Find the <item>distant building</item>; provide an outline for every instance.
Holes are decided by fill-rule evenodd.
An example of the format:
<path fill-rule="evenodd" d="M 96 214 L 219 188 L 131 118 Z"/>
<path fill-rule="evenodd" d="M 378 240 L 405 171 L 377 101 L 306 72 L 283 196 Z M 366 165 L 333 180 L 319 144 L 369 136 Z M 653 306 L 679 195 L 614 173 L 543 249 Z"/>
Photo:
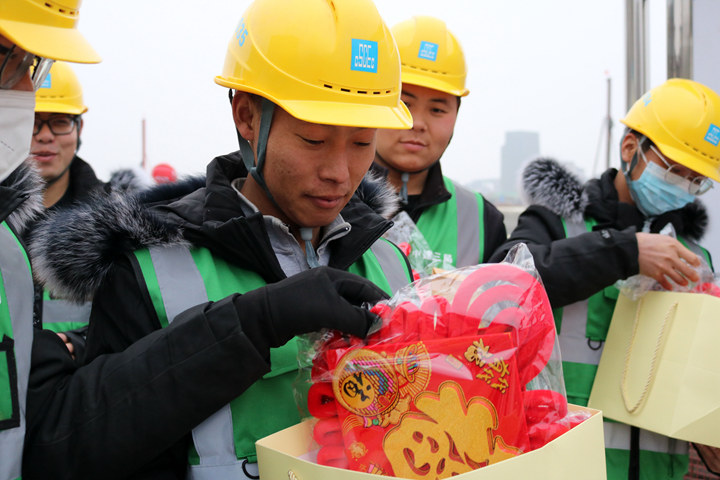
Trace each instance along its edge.
<path fill-rule="evenodd" d="M 501 174 L 499 190 L 496 194 L 498 203 L 514 204 L 521 202 L 519 178 L 523 166 L 540 152 L 539 143 L 539 136 L 538 132 L 518 131 L 506 132 L 505 139 L 505 143 L 501 149 Z"/>

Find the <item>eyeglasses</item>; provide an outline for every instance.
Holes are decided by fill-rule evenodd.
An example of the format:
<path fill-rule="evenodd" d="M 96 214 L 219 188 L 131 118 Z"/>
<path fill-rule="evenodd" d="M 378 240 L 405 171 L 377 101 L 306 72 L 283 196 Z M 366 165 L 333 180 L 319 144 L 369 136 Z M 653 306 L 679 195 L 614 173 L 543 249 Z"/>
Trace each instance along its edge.
<path fill-rule="evenodd" d="M 32 76 L 33 87 L 36 91 L 44 80 L 52 65 L 54 60 L 36 56 L 19 48 L 15 45 L 9 48 L 0 44 L 0 89 L 12 89 L 17 85 L 28 72 L 32 66 Z"/>
<path fill-rule="evenodd" d="M 660 159 L 667 168 L 665 172 L 664 180 L 670 184 L 676 185 L 686 190 L 692 195 L 701 195 L 710 190 L 713 186 L 712 180 L 706 177 L 694 174 L 694 173 L 682 175 L 681 172 L 684 167 L 678 164 L 671 165 L 661 152 L 653 145 L 649 147 Z"/>
<path fill-rule="evenodd" d="M 47 124 L 52 134 L 57 135 L 66 135 L 71 133 L 74 129 L 78 121 L 76 117 L 62 115 L 64 116 L 54 116 L 44 120 L 36 117 L 33 131 L 33 135 L 38 135 L 45 124 Z"/>

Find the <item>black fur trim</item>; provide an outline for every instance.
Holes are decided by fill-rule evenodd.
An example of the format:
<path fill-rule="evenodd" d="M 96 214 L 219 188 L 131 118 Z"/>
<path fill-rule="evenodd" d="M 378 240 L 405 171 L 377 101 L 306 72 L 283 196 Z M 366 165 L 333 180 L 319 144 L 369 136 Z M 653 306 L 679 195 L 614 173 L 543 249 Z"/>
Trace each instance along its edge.
<path fill-rule="evenodd" d="M 36 279 L 55 295 L 72 301 L 81 302 L 90 300 L 114 263 L 121 257 L 139 248 L 165 244 L 184 244 L 181 229 L 144 209 L 134 196 L 113 192 L 105 195 L 96 194 L 86 203 L 59 210 L 37 224 L 30 240 L 30 254 Z"/>
<path fill-rule="evenodd" d="M 371 171 L 369 171 L 364 177 L 355 194 L 360 199 L 379 215 L 386 219 L 391 219 L 399 211 L 400 207 L 399 197 L 390 183 L 383 177 Z"/>
<path fill-rule="evenodd" d="M 2 183 L 2 186 L 10 188 L 27 195 L 26 200 L 21 203 L 8 217 L 8 221 L 19 235 L 23 234 L 26 227 L 34 220 L 41 215 L 44 210 L 43 199 L 43 189 L 44 183 L 37 170 L 28 160 L 19 165 Z"/>

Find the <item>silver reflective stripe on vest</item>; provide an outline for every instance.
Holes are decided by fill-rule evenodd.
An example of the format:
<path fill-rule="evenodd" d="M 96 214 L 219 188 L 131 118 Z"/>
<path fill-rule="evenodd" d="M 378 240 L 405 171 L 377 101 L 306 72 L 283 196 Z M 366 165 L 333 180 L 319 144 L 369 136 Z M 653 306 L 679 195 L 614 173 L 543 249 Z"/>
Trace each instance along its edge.
<path fill-rule="evenodd" d="M 16 479 L 21 477 L 21 463 L 26 424 L 25 412 L 33 333 L 33 304 L 34 292 L 31 274 L 23 253 L 15 238 L 6 227 L 0 224 L 0 270 L 7 299 L 14 340 L 14 351 L 17 373 L 18 398 L 20 418 L 20 425 L 15 428 L 0 431 L 0 480 Z"/>
<path fill-rule="evenodd" d="M 641 450 L 670 454 L 683 455 L 687 455 L 689 450 L 689 444 L 684 441 L 674 439 L 648 431 L 640 429 L 639 446 Z M 603 424 L 605 443 L 606 448 L 625 450 L 630 450 L 630 433 L 631 427 L 625 424 L 609 422 L 605 421 Z"/>
<path fill-rule="evenodd" d="M 589 303 L 587 299 L 563 307 L 559 338 L 561 356 L 563 361 L 593 365 L 598 365 L 603 349 L 604 343 L 600 344 L 597 350 L 590 348 L 586 334 Z M 578 236 L 588 231 L 584 221 L 572 221 L 566 220 L 567 238 Z"/>
<path fill-rule="evenodd" d="M 87 302 L 79 304 L 60 299 L 43 300 L 43 324 L 62 323 L 71 322 L 88 324 L 91 312 L 92 302 Z"/>
<path fill-rule="evenodd" d="M 180 246 L 171 247 L 153 247 L 149 249 L 169 323 L 180 313 L 191 307 L 208 302 L 208 299 L 204 282 L 188 248 Z M 248 478 L 243 471 L 243 460 L 238 460 L 235 453 L 231 411 L 229 403 L 192 430 L 193 441 L 200 460 L 200 465 L 189 465 L 188 478 L 194 480 L 228 478 Z"/>
<path fill-rule="evenodd" d="M 455 197 L 457 212 L 457 252 L 456 267 L 475 265 L 482 262 L 482 258 L 478 259 L 480 248 L 480 223 L 478 205 L 478 199 L 474 193 L 453 182 L 455 189 Z"/>
<path fill-rule="evenodd" d="M 399 253 L 393 245 L 383 239 L 378 239 L 371 247 L 371 251 L 376 257 L 393 293 L 397 292 L 401 288 L 408 285 L 410 283 L 406 274 L 406 270 L 402 268 L 397 268 L 398 263 L 401 263 Z"/>

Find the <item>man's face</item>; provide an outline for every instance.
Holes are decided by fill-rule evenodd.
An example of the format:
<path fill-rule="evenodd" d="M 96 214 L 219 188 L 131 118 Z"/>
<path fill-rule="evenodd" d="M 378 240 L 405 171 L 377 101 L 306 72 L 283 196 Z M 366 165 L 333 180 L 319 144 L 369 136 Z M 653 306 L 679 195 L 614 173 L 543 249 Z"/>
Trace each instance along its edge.
<path fill-rule="evenodd" d="M 39 131 L 32 137 L 31 156 L 39 170 L 41 175 L 46 182 L 54 180 L 66 172 L 76 152 L 81 127 L 81 123 L 77 125 L 73 116 L 64 114 L 41 112 L 36 112 L 35 119 L 36 131 L 38 126 L 42 125 Z M 48 122 L 52 122 L 53 130 L 63 132 L 70 128 L 72 129 L 69 133 L 60 135 L 53 133 Z M 70 127 L 68 122 L 72 123 Z"/>
<path fill-rule="evenodd" d="M 5 65 L 2 74 L 2 80 L 12 77 L 17 70 L 22 67 L 22 59 L 27 55 L 25 51 L 16 46 L 13 50 L 14 43 L 2 35 L 0 35 L 0 66 Z M 23 76 L 14 85 L 10 86 L 10 90 L 29 91 L 33 91 L 33 85 L 30 77 L 29 72 L 25 72 Z"/>
<path fill-rule="evenodd" d="M 377 142 L 378 163 L 401 171 L 412 172 L 420 171 L 429 167 L 439 159 L 445 150 L 452 136 L 458 111 L 458 100 L 455 96 L 436 90 L 409 84 L 402 84 L 402 100 L 407 106 L 413 116 L 413 126 L 411 130 L 395 130 L 385 129 L 379 130 Z"/>
<path fill-rule="evenodd" d="M 269 189 L 281 211 L 273 213 L 287 223 L 301 227 L 321 227 L 330 224 L 347 204 L 371 165 L 374 156 L 376 129 L 333 126 L 310 123 L 294 118 L 280 107 L 276 107 L 269 135 L 265 165 L 263 173 Z"/>

